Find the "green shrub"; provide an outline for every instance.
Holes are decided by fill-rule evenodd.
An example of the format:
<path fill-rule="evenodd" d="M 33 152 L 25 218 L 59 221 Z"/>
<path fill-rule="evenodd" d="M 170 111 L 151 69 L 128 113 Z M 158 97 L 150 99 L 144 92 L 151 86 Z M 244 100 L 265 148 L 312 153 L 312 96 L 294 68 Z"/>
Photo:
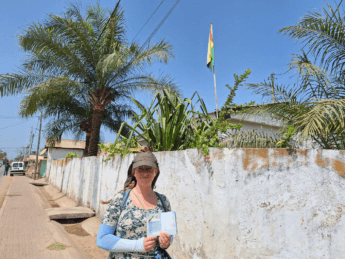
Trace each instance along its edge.
<path fill-rule="evenodd" d="M 66 154 L 65 157 L 68 158 L 75 158 L 75 157 L 79 158 L 80 157 L 77 153 L 73 152 L 70 152 Z"/>

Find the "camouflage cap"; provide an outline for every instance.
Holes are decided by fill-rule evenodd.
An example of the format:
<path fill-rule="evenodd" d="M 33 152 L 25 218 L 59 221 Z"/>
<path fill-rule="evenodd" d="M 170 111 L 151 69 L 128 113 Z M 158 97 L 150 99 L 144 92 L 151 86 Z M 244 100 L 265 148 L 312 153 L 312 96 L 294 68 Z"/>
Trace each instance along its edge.
<path fill-rule="evenodd" d="M 133 162 L 133 169 L 143 165 L 152 167 L 156 169 L 157 167 L 157 160 L 153 153 L 151 152 L 141 152 L 143 153 L 139 153 L 134 157 Z"/>

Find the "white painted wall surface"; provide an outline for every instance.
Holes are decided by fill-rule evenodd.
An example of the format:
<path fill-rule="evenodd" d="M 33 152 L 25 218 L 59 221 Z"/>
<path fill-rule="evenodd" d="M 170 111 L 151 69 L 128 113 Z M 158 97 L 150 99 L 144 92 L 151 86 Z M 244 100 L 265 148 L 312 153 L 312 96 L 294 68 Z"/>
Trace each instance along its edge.
<path fill-rule="evenodd" d="M 327 150 L 300 150 L 288 152 L 284 149 L 219 149 L 211 148 L 209 163 L 205 162 L 201 153 L 195 149 L 180 151 L 155 153 L 159 163 L 161 174 L 157 182 L 157 191 L 166 195 L 170 201 L 173 209 L 177 214 L 178 231 L 170 251 L 174 259 L 194 258 L 224 259 L 231 258 L 251 258 L 290 259 L 321 258 L 338 259 L 345 258 L 345 151 Z M 127 176 L 127 170 L 134 156 L 130 154 L 122 161 L 120 155 L 102 164 L 103 157 L 91 157 L 79 159 L 53 161 L 49 175 L 49 181 L 60 189 L 64 177 L 62 190 L 71 197 L 92 208 L 102 217 L 106 207 L 98 201 L 111 199 L 122 188 Z"/>

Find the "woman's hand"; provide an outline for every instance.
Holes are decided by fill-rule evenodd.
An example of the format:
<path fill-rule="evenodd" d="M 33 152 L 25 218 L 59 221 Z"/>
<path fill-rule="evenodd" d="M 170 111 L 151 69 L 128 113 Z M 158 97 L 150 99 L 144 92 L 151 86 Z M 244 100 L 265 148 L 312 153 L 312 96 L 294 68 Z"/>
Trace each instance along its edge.
<path fill-rule="evenodd" d="M 156 242 L 157 237 L 155 236 L 153 237 L 146 237 L 143 242 L 144 242 L 144 247 L 147 252 L 151 251 L 154 247 Z M 144 254 L 143 252 L 142 254 Z"/>
<path fill-rule="evenodd" d="M 171 237 L 167 232 L 163 232 L 161 231 L 159 235 L 159 243 L 162 248 L 165 248 L 169 246 L 167 245 L 169 245 L 171 241 Z"/>

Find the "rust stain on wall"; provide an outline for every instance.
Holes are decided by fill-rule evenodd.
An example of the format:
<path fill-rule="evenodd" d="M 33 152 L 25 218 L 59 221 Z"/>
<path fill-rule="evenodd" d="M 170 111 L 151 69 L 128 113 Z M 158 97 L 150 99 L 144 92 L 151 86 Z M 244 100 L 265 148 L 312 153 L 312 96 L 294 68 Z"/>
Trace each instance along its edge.
<path fill-rule="evenodd" d="M 210 159 L 215 159 L 221 161 L 224 157 L 223 149 L 216 149 L 218 150 L 212 153 L 212 158 Z"/>
<path fill-rule="evenodd" d="M 290 156 L 289 150 L 287 149 L 281 148 L 277 148 L 279 149 L 275 149 L 274 156 L 278 157 L 285 156 Z"/>
<path fill-rule="evenodd" d="M 253 171 L 262 169 L 268 167 L 268 149 L 246 149 L 243 161 L 243 166 L 244 170 L 249 171 Z M 259 167 L 259 160 L 261 165 Z M 261 164 L 263 160 L 263 162 L 265 163 Z"/>
<path fill-rule="evenodd" d="M 289 150 L 281 148 L 277 149 L 274 149 L 274 151 L 272 155 L 270 157 L 270 162 L 271 166 L 275 167 L 276 166 L 281 166 L 292 163 L 293 161 L 291 157 L 291 153 Z M 287 162 L 286 160 L 278 161 L 277 160 L 282 157 L 288 157 Z"/>
<path fill-rule="evenodd" d="M 345 177 L 345 163 L 341 161 L 334 159 L 332 161 L 332 166 L 333 168 L 340 176 Z"/>
<path fill-rule="evenodd" d="M 323 168 L 325 168 L 330 165 L 331 165 L 334 171 L 339 175 L 343 177 L 345 177 L 345 162 L 335 159 L 323 158 L 321 154 L 319 153 L 318 153 L 315 160 L 315 163 L 319 166 Z M 345 153 L 344 151 L 339 152 L 342 154 L 344 154 Z"/>
<path fill-rule="evenodd" d="M 302 156 L 307 157 L 308 150 L 296 150 L 297 156 Z"/>
<path fill-rule="evenodd" d="M 316 157 L 315 163 L 319 166 L 324 168 L 327 166 L 325 165 L 329 163 L 329 159 L 327 158 L 323 159 L 320 153 L 318 153 Z"/>

